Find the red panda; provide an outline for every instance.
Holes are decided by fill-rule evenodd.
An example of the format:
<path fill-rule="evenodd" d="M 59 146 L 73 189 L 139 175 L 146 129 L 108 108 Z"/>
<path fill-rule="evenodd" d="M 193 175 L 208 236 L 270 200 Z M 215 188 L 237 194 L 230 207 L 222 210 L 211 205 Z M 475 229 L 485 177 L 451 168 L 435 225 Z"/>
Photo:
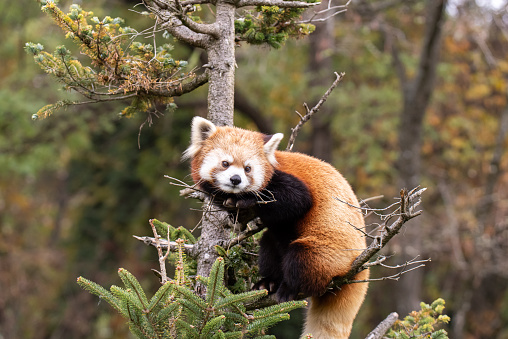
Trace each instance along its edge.
<path fill-rule="evenodd" d="M 345 275 L 354 260 L 366 246 L 365 238 L 359 230 L 364 227 L 363 217 L 358 207 L 358 201 L 350 186 L 342 175 L 328 163 L 300 153 L 276 151 L 283 136 L 280 132 L 271 136 L 234 127 L 218 127 L 204 118 L 194 117 L 191 130 L 191 144 L 184 154 L 183 159 L 191 159 L 192 177 L 198 188 L 213 196 L 215 202 L 227 209 L 252 209 L 267 228 L 260 241 L 259 268 L 262 279 L 253 287 L 258 289 L 265 288 L 271 293 L 275 293 L 280 302 L 294 299 L 300 292 L 311 297 L 310 304 L 303 334 L 311 333 L 315 339 L 349 338 L 353 321 L 365 297 L 367 286 L 366 282 L 346 285 L 336 290 L 326 290 L 333 277 Z M 357 274 L 356 279 L 363 280 L 368 278 L 370 272 L 366 270 Z"/>

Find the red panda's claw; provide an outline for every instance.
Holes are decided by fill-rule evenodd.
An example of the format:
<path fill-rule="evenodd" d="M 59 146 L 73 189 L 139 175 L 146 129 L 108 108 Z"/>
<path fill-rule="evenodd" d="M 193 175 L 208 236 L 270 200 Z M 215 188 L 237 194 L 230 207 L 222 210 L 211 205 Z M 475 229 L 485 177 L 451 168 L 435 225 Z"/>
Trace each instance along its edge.
<path fill-rule="evenodd" d="M 268 278 L 264 278 L 254 285 L 252 289 L 255 290 L 260 290 L 265 289 L 271 294 L 276 292 L 278 288 L 278 283 L 274 281 L 270 280 L 266 279 Z"/>
<path fill-rule="evenodd" d="M 285 282 L 282 282 L 277 290 L 276 298 L 279 303 L 285 302 L 288 301 L 295 300 L 298 294 L 298 292 L 288 287 Z"/>
<path fill-rule="evenodd" d="M 254 199 L 241 199 L 243 200 L 238 200 L 236 203 L 236 207 L 239 208 L 246 209 L 244 208 L 249 208 L 253 207 L 256 203 L 256 200 Z"/>
<path fill-rule="evenodd" d="M 233 208 L 237 207 L 237 203 L 234 198 L 229 198 L 223 202 L 223 206 L 227 208 Z"/>

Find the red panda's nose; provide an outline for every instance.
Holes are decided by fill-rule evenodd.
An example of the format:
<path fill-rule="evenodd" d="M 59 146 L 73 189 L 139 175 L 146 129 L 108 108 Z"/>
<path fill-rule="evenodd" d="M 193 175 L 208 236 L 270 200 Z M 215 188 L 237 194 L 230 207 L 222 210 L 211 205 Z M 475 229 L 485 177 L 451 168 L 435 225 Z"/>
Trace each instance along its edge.
<path fill-rule="evenodd" d="M 236 186 L 237 185 L 241 183 L 241 177 L 238 175 L 237 174 L 233 175 L 230 179 L 231 183 Z"/>

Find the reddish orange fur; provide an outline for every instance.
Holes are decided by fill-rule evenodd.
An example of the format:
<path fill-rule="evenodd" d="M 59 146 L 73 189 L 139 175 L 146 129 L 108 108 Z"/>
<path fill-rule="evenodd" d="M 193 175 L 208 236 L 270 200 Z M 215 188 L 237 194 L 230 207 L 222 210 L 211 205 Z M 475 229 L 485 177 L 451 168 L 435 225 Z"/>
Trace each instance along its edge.
<path fill-rule="evenodd" d="M 221 127 L 208 138 L 199 151 L 192 159 L 191 165 L 193 182 L 199 182 L 201 179 L 199 171 L 205 155 L 214 149 L 222 149 L 227 153 L 233 154 L 235 159 L 245 159 L 251 157 L 256 157 L 263 160 L 262 165 L 266 173 L 264 182 L 262 186 L 265 187 L 273 174 L 274 169 L 265 158 L 263 152 L 263 147 L 264 143 L 262 134 L 260 133 L 233 127 Z M 249 145 L 249 147 L 238 147 L 238 145 Z"/>
<path fill-rule="evenodd" d="M 349 269 L 354 260 L 366 246 L 365 238 L 352 225 L 358 228 L 364 228 L 364 221 L 359 209 L 349 206 L 345 202 L 353 206 L 358 206 L 358 201 L 350 186 L 341 174 L 336 171 L 331 165 L 312 157 L 303 154 L 277 151 L 276 156 L 279 165 L 276 169 L 292 174 L 304 182 L 308 187 L 314 200 L 312 208 L 298 224 L 299 237 L 295 242 L 304 243 L 310 248 L 307 252 L 309 262 L 313 263 L 316 278 L 315 283 L 324 289 L 329 284 L 333 277 L 345 274 Z M 311 332 L 315 338 L 347 338 L 350 334 L 352 323 L 364 299 L 367 288 L 366 282 L 344 286 L 340 291 L 335 291 L 320 297 L 313 297 L 307 317 L 307 324 L 304 333 Z M 369 273 L 366 269 L 355 277 L 359 280 L 368 279 Z M 342 326 L 331 326 L 341 324 Z"/>
<path fill-rule="evenodd" d="M 304 249 L 298 252 L 301 258 L 310 265 L 305 278 L 319 290 L 324 291 L 333 278 L 344 274 L 348 271 L 353 261 L 366 246 L 365 238 L 355 227 L 364 228 L 363 216 L 358 208 L 358 201 L 350 186 L 341 174 L 330 165 L 315 158 L 300 153 L 275 151 L 275 157 L 278 163 L 275 169 L 288 173 L 301 180 L 309 189 L 313 203 L 311 208 L 297 224 L 297 239 L 290 244 Z M 367 288 L 367 283 L 359 283 L 344 286 L 339 290 L 327 293 L 320 297 L 312 297 L 303 334 L 311 332 L 315 339 L 336 338 L 347 338 L 350 333 L 353 321 L 364 299 Z M 229 127 L 218 127 L 202 144 L 192 157 L 192 178 L 198 184 L 201 180 L 199 172 L 206 154 L 215 149 L 222 149 L 236 159 L 259 158 L 265 172 L 263 187 L 267 185 L 274 172 L 274 168 L 266 158 L 263 152 L 264 139 L 261 133 Z M 365 270 L 357 275 L 356 279 L 362 280 L 368 278 L 369 272 Z"/>

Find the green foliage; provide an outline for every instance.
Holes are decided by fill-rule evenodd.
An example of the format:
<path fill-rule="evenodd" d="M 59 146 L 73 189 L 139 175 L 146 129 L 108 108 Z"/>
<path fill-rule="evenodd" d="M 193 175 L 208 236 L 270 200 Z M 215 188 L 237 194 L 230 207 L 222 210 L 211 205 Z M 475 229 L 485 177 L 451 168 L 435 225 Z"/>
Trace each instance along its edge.
<path fill-rule="evenodd" d="M 448 335 L 446 331 L 442 329 L 436 331 L 435 327 L 441 324 L 447 324 L 450 320 L 449 316 L 441 314 L 445 307 L 445 302 L 443 299 L 439 298 L 430 305 L 421 302 L 421 311 L 414 311 L 412 312 L 402 320 L 398 320 L 393 327 L 387 334 L 388 338 L 401 339 L 418 338 L 441 339 L 447 339 Z"/>
<path fill-rule="evenodd" d="M 237 41 L 245 41 L 253 45 L 267 44 L 275 48 L 280 48 L 290 37 L 297 38 L 308 35 L 314 31 L 315 26 L 311 24 L 297 23 L 305 9 L 280 8 L 277 6 L 257 6 L 255 10 L 247 11 L 245 16 L 235 21 L 235 31 Z"/>
<path fill-rule="evenodd" d="M 289 319 L 289 312 L 294 309 L 306 306 L 306 301 L 293 301 L 255 310 L 254 312 L 247 311 L 245 304 L 252 303 L 267 295 L 267 290 L 245 292 L 234 294 L 224 286 L 225 261 L 220 256 L 212 267 L 209 277 L 196 277 L 196 282 L 205 286 L 207 292 L 204 299 L 195 294 L 194 290 L 185 282 L 189 280 L 181 275 L 185 272 L 181 267 L 185 259 L 183 252 L 183 245 L 178 248 L 176 279 L 166 282 L 152 297 L 148 299 L 138 280 L 129 272 L 122 268 L 117 271 L 125 287 L 111 286 L 110 291 L 93 282 L 82 277 L 78 277 L 78 283 L 81 287 L 105 300 L 124 317 L 128 319 L 131 332 L 139 338 L 265 338 L 264 330 L 284 320 Z M 178 230 L 167 224 L 153 219 L 152 222 L 163 235 L 163 230 L 174 232 Z M 176 243 L 184 244 L 181 240 Z"/>
<path fill-rule="evenodd" d="M 131 27 L 125 26 L 123 18 L 112 18 L 107 16 L 101 20 L 77 5 L 72 5 L 67 15 L 51 0 L 41 2 L 43 11 L 50 15 L 66 34 L 67 38 L 72 40 L 80 47 L 81 53 L 89 58 L 91 66 L 85 66 L 64 46 L 58 46 L 53 54 L 47 53 L 40 43 L 27 43 L 25 49 L 28 53 L 33 55 L 35 61 L 43 70 L 57 78 L 67 90 L 75 90 L 93 102 L 130 99 L 132 103 L 122 111 L 121 116 L 131 116 L 134 112 L 154 110 L 156 104 L 170 104 L 174 102 L 170 96 L 160 96 L 161 93 L 177 87 L 195 75 L 181 72 L 187 66 L 187 62 L 173 59 L 170 53 L 172 46 L 165 44 L 156 48 L 151 44 L 132 41 L 141 34 Z M 37 117 L 46 117 L 52 114 L 56 109 L 81 102 L 71 101 L 61 101 L 41 108 L 37 113 Z"/>
<path fill-rule="evenodd" d="M 236 293 L 244 292 L 250 290 L 250 286 L 260 278 L 257 262 L 257 256 L 253 255 L 253 253 L 257 253 L 259 249 L 259 240 L 254 238 L 260 237 L 260 233 L 254 236 L 244 240 L 241 246 L 233 246 L 227 249 L 225 249 L 219 246 L 216 246 L 216 250 L 219 255 L 224 258 L 227 269 L 227 285 L 230 290 Z"/>
<path fill-rule="evenodd" d="M 185 228 L 181 226 L 177 228 L 174 227 L 165 222 L 162 222 L 156 219 L 152 219 L 151 221 L 156 228 L 159 235 L 164 238 L 167 238 L 169 233 L 169 238 L 174 240 L 179 239 L 184 239 L 188 241 L 188 242 L 192 244 L 196 243 L 196 239 L 190 231 Z"/>

